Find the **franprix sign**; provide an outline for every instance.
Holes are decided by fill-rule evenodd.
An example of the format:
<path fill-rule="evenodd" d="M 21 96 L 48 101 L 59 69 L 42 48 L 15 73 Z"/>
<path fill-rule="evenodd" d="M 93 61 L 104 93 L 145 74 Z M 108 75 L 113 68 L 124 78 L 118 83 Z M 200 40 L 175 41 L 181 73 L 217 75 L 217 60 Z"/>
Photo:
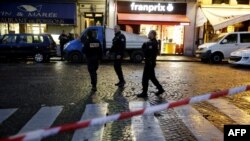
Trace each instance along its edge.
<path fill-rule="evenodd" d="M 187 4 L 185 3 L 173 3 L 161 2 L 163 3 L 157 2 L 136 2 L 122 1 L 118 1 L 117 4 L 117 9 L 118 13 L 140 13 L 157 14 L 173 14 L 186 15 Z"/>
<path fill-rule="evenodd" d="M 131 10 L 134 11 L 142 11 L 150 13 L 151 12 L 171 12 L 175 9 L 174 8 L 173 4 L 170 3 L 166 4 L 160 4 L 162 3 L 154 4 L 138 4 L 134 2 L 132 2 L 130 6 Z"/>

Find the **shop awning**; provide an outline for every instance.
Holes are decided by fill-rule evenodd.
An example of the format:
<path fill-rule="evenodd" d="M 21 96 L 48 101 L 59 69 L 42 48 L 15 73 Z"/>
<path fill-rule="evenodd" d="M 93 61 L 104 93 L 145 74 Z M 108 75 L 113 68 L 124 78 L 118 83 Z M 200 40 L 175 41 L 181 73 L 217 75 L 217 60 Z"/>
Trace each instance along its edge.
<path fill-rule="evenodd" d="M 198 8 L 196 18 L 196 27 L 199 27 L 205 25 L 203 24 L 207 22 L 207 18 L 206 17 L 202 11 L 201 8 Z"/>
<path fill-rule="evenodd" d="M 121 24 L 170 24 L 177 25 L 181 24 L 185 25 L 191 22 L 190 21 L 185 15 L 172 15 L 154 14 L 135 14 L 119 13 L 118 16 L 118 23 Z"/>
<path fill-rule="evenodd" d="M 227 26 L 235 24 L 241 22 L 245 21 L 250 20 L 250 9 L 248 8 L 233 8 L 209 7 L 202 7 L 202 11 L 206 17 L 212 25 L 214 29 L 215 30 L 216 30 L 227 27 Z"/>

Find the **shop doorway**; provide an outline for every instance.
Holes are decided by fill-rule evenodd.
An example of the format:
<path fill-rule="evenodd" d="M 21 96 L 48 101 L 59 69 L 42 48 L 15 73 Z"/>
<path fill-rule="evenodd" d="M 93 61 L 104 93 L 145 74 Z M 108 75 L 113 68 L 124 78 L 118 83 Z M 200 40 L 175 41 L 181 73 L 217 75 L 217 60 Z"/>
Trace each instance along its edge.
<path fill-rule="evenodd" d="M 85 15 L 84 21 L 85 19 L 85 28 L 89 27 L 90 26 L 99 26 L 103 25 L 103 13 L 85 13 L 84 17 Z"/>
<path fill-rule="evenodd" d="M 184 26 L 180 25 L 155 25 L 141 24 L 140 27 L 140 35 L 143 36 L 147 36 L 150 30 L 155 30 L 157 33 L 157 40 L 159 40 L 161 49 L 160 50 L 160 54 L 165 55 L 182 55 L 184 52 Z"/>

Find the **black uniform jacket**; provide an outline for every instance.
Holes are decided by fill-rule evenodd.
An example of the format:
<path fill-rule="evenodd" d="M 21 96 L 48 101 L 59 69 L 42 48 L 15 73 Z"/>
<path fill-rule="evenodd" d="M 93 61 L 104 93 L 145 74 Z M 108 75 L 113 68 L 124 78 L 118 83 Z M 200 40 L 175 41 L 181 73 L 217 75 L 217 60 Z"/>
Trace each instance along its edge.
<path fill-rule="evenodd" d="M 158 52 L 158 43 L 156 39 L 150 39 L 150 40 L 146 42 L 142 45 L 142 49 L 144 53 L 145 58 L 145 62 L 148 63 L 154 63 L 154 64 L 156 63 L 156 59 Z"/>
<path fill-rule="evenodd" d="M 119 55 L 123 56 L 126 48 L 126 38 L 120 31 L 116 33 L 114 39 L 113 37 L 113 42 L 110 52 L 116 54 L 114 55 Z"/>
<path fill-rule="evenodd" d="M 85 54 L 87 59 L 96 59 L 101 60 L 102 58 L 102 46 L 99 40 L 94 38 L 90 38 L 86 40 L 85 40 L 84 44 L 83 51 Z"/>

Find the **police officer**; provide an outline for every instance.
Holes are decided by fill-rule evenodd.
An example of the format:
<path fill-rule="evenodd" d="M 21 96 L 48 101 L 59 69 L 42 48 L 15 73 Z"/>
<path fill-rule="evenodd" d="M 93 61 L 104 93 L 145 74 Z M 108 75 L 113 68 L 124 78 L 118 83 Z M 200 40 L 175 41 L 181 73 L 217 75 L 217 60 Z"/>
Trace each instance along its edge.
<path fill-rule="evenodd" d="M 97 91 L 96 84 L 97 86 L 97 74 L 96 72 L 98 68 L 99 64 L 99 60 L 103 59 L 102 58 L 102 47 L 100 42 L 97 38 L 96 40 L 96 32 L 91 30 L 87 32 L 87 38 L 84 40 L 81 41 L 84 43 L 83 53 L 84 52 L 86 56 L 88 69 L 91 79 L 92 89 L 90 90 L 94 91 Z"/>
<path fill-rule="evenodd" d="M 61 59 L 62 62 L 63 58 L 63 54 L 64 56 L 63 51 L 64 45 L 68 42 L 68 38 L 67 35 L 66 35 L 64 30 L 63 30 L 59 37 L 60 43 L 60 47 Z"/>
<path fill-rule="evenodd" d="M 157 88 L 158 90 L 159 91 L 155 93 L 156 95 L 157 96 L 162 95 L 160 94 L 164 93 L 164 90 L 157 79 L 155 75 L 155 71 L 154 69 L 156 65 L 156 59 L 158 52 L 158 43 L 156 39 L 156 31 L 152 30 L 151 30 L 148 35 L 149 41 L 145 42 L 142 47 L 142 49 L 144 53 L 145 59 L 145 64 L 144 68 L 142 81 L 143 91 L 142 93 L 137 95 L 137 97 L 146 98 L 148 95 L 147 96 L 148 86 L 149 81 L 150 79 Z"/>
<path fill-rule="evenodd" d="M 121 64 L 122 66 L 122 61 L 123 59 L 126 46 L 126 37 L 122 34 L 120 30 L 120 26 L 118 25 L 116 25 L 114 29 L 115 33 L 115 37 L 113 38 L 113 42 L 110 52 L 113 53 L 114 53 L 115 60 L 114 61 L 114 68 L 119 80 L 119 82 L 115 84 L 116 86 L 123 87 L 125 84 L 125 82 L 122 69 Z"/>

